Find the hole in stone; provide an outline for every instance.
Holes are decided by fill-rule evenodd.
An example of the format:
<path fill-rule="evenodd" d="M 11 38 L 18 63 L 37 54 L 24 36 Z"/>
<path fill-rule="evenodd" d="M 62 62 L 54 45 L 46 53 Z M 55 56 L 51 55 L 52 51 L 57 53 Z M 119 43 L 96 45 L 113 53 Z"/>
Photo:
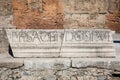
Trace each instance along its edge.
<path fill-rule="evenodd" d="M 111 76 L 115 77 L 119 77 L 120 79 L 120 72 L 116 72 L 111 74 L 113 75 Z"/>
<path fill-rule="evenodd" d="M 114 43 L 120 43 L 120 41 L 114 41 Z"/>
<path fill-rule="evenodd" d="M 13 57 L 14 57 L 10 44 L 9 46 L 9 54 Z"/>

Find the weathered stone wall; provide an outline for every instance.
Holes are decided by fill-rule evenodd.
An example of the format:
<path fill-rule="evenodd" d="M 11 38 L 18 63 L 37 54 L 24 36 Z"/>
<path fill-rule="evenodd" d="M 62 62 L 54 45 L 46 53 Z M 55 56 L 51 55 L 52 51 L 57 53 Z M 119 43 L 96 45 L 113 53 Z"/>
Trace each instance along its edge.
<path fill-rule="evenodd" d="M 63 28 L 63 10 L 61 0 L 13 0 L 13 4 L 14 18 L 13 22 L 16 27 L 19 28 L 31 28 L 38 29 L 36 28 L 47 29 L 59 29 Z"/>
<path fill-rule="evenodd" d="M 111 19 L 111 16 L 106 18 L 106 16 L 112 15 L 117 11 L 119 10 L 119 5 L 118 7 L 119 0 L 73 0 L 50 0 L 1 0 L 0 2 L 1 6 L 0 10 L 0 26 L 3 27 L 11 27 L 22 28 L 47 29 L 54 29 L 73 28 L 108 28 L 108 27 L 114 30 L 118 30 L 119 24 L 120 23 L 119 16 L 115 17 L 114 22 L 113 20 L 113 16 Z M 110 17 L 110 21 L 109 19 Z M 6 4 L 3 4 L 4 3 Z M 115 27 L 116 26 L 118 27 Z"/>
<path fill-rule="evenodd" d="M 5 29 L 0 29 L 0 58 L 2 58 L 10 56 L 9 53 L 9 44 L 7 36 Z"/>

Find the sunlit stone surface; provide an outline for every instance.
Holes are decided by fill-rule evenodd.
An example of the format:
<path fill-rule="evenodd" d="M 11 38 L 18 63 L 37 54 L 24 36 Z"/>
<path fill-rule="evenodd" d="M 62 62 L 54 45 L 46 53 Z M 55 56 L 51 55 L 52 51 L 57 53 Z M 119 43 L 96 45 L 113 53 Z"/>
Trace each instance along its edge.
<path fill-rule="evenodd" d="M 115 55 L 113 46 L 112 42 L 113 44 L 112 36 L 113 32 L 109 30 L 95 29 L 73 29 L 67 30 L 69 29 L 61 30 L 40 30 L 30 29 L 26 29 L 20 30 L 22 29 L 16 30 L 17 29 L 13 29 L 11 30 L 7 30 L 7 33 L 10 44 L 13 51 L 14 56 L 17 57 L 114 57 Z"/>

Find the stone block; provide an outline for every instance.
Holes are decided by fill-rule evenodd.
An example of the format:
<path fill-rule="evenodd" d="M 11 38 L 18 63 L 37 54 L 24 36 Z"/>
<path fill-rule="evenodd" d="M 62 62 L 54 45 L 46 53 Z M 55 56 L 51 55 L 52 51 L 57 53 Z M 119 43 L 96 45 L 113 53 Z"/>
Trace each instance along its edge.
<path fill-rule="evenodd" d="M 76 29 L 72 30 L 67 30 L 65 31 L 64 40 L 63 40 L 60 52 L 60 56 L 63 57 L 115 57 L 115 50 L 114 48 L 112 36 L 113 32 L 112 32 L 108 30 L 90 29 L 92 30 L 88 29 Z"/>
<path fill-rule="evenodd" d="M 62 40 L 61 38 L 63 34 L 63 30 L 36 30 L 30 29 L 26 30 L 28 29 L 22 30 L 18 30 L 12 29 L 14 30 L 9 30 L 7 31 L 8 35 L 8 38 L 10 42 L 12 50 L 13 50 L 13 53 L 15 57 L 57 57 L 61 56 L 59 55 L 60 51 L 60 48 Z"/>
<path fill-rule="evenodd" d="M 35 70 L 43 70 L 56 69 L 57 70 L 62 69 L 66 69 L 70 67 L 71 60 L 67 58 L 41 58 L 39 59 L 25 59 L 24 61 L 25 69 L 30 70 L 28 69 Z"/>
<path fill-rule="evenodd" d="M 7 40 L 7 35 L 5 29 L 0 29 L 0 58 L 10 57 L 9 52 L 9 48 L 8 50 L 9 45 L 8 38 Z"/>
<path fill-rule="evenodd" d="M 17 57 L 115 57 L 115 50 L 113 44 L 112 45 L 113 41 L 112 36 L 113 32 L 109 30 L 93 29 L 76 29 L 54 30 L 44 30 L 26 29 L 23 30 L 19 29 L 14 29 L 10 30 L 7 30 L 7 33 L 8 37 L 13 53 L 14 56 Z"/>
<path fill-rule="evenodd" d="M 64 17 L 62 4 L 61 0 L 13 0 L 13 7 L 14 15 L 13 24 L 17 27 L 15 28 L 22 29 L 27 29 L 25 28 L 30 29 L 63 29 L 63 23 L 64 23 L 63 19 Z"/>
<path fill-rule="evenodd" d="M 104 68 L 110 68 L 108 67 L 109 65 L 109 61 L 110 63 L 109 59 L 108 61 L 104 59 L 96 59 L 96 58 L 94 59 L 88 58 L 89 59 L 85 58 L 81 59 L 83 58 L 79 59 L 81 58 L 72 58 L 72 67 L 81 68 L 91 67 Z"/>
<path fill-rule="evenodd" d="M 109 6 L 108 11 L 112 13 L 114 13 L 114 12 L 119 10 L 119 0 L 109 0 Z"/>
<path fill-rule="evenodd" d="M 12 68 L 10 69 L 15 68 L 22 67 L 23 65 L 24 59 L 23 58 L 19 59 L 11 58 L 2 58 L 4 59 L 0 59 L 0 67 L 8 68 Z"/>
<path fill-rule="evenodd" d="M 38 9 L 39 12 L 42 12 L 43 10 L 43 0 L 28 0 L 28 7 L 32 10 Z"/>
<path fill-rule="evenodd" d="M 120 68 L 120 59 L 118 58 L 74 58 L 70 59 L 72 60 L 72 67 L 81 68 L 87 68 L 87 67 L 91 68 L 89 67 L 93 68 L 93 67 L 97 68 L 101 68 L 113 70 L 118 70 L 119 72 Z"/>

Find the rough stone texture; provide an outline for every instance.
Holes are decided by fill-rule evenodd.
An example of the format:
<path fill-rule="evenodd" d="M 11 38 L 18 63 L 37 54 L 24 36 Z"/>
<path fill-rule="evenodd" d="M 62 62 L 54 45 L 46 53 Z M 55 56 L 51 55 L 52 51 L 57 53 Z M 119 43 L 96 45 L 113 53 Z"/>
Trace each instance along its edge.
<path fill-rule="evenodd" d="M 73 0 L 75 1 L 71 0 L 64 0 L 64 11 L 67 13 L 74 13 L 72 14 L 77 13 L 84 13 L 82 14 L 94 12 L 97 13 L 106 13 L 108 11 L 109 5 L 109 0 Z M 114 2 L 116 2 L 115 0 Z"/>
<path fill-rule="evenodd" d="M 21 77 L 21 72 L 22 70 L 20 68 L 16 69 L 2 68 L 0 68 L 0 80 L 19 80 Z"/>
<path fill-rule="evenodd" d="M 16 27 L 12 25 L 13 16 L 11 15 L 7 16 L 0 16 L 0 29 L 4 28 L 7 29 L 5 28 L 9 29 L 14 28 Z"/>
<path fill-rule="evenodd" d="M 118 61 L 119 59 L 101 59 L 89 59 L 81 58 L 77 59 L 77 60 L 89 62 L 86 64 L 82 64 L 81 63 L 82 67 L 74 66 L 75 60 L 73 59 L 66 59 L 60 58 L 58 59 L 52 59 L 52 64 L 50 58 L 49 60 L 48 58 L 49 62 L 45 62 L 48 60 L 42 59 L 21 59 L 24 60 L 24 65 L 20 65 L 12 67 L 6 67 L 0 66 L 0 80 L 120 80 L 120 76 L 119 78 L 120 73 L 120 69 L 116 69 L 116 68 L 120 68 L 120 61 Z M 60 66 L 59 64 L 64 63 L 65 66 L 67 63 L 67 67 L 63 69 L 64 68 L 56 68 L 51 66 L 51 65 L 56 64 L 54 63 L 58 63 L 59 66 Z M 16 64 L 20 63 L 18 62 L 19 59 L 1 59 L 6 61 L 3 62 L 9 62 L 13 61 L 13 63 Z M 113 68 L 100 67 L 98 66 L 104 64 L 99 62 L 106 62 L 110 64 L 108 65 L 110 66 L 115 67 Z M 27 67 L 26 69 L 26 64 L 29 64 L 30 62 L 38 64 L 40 64 L 38 68 L 31 67 L 31 65 L 33 66 L 36 64 L 33 64 L 27 65 L 28 69 Z M 96 64 L 91 63 L 91 60 L 96 62 Z M 47 68 L 45 68 L 49 66 L 50 66 L 52 67 Z M 4 64 L 8 65 L 7 63 Z M 107 65 L 109 64 L 104 63 Z M 41 69 L 39 68 L 42 67 Z M 16 60 L 16 62 L 14 62 L 15 61 Z M 116 62 L 117 61 L 119 62 Z M 79 63 L 80 65 L 80 62 Z M 97 66 L 94 66 L 95 65 Z M 88 66 L 90 67 L 87 67 Z M 118 76 L 115 76 L 116 75 Z"/>
<path fill-rule="evenodd" d="M 13 9 L 12 0 L 0 0 L 0 28 L 13 28 L 12 22 L 13 18 Z"/>
<path fill-rule="evenodd" d="M 120 31 L 120 11 L 116 11 L 118 12 L 113 12 L 115 13 L 111 14 L 106 15 L 106 24 L 110 29 L 115 31 L 119 33 Z"/>
<path fill-rule="evenodd" d="M 114 13 L 116 11 L 120 10 L 120 6 L 119 8 L 120 2 L 120 0 L 109 0 L 109 6 L 108 10 L 110 13 Z M 119 3 L 119 4 L 118 4 L 118 3 Z"/>
<path fill-rule="evenodd" d="M 118 4 L 119 2 L 118 6 L 114 5 L 117 3 L 113 1 L 116 1 L 114 0 L 112 0 L 110 4 L 111 4 L 110 10 L 111 8 L 110 12 L 112 13 L 106 15 L 106 24 L 109 29 L 110 27 L 110 29 L 115 31 L 119 33 L 120 31 L 120 0 L 115 0 L 117 1 Z M 118 10 L 113 11 L 115 7 L 119 7 Z"/>
<path fill-rule="evenodd" d="M 88 59 L 90 58 L 86 59 L 88 58 L 85 59 L 75 58 L 70 59 L 72 60 L 72 66 L 77 68 L 81 68 L 86 67 L 87 68 L 88 67 L 92 67 L 101 68 L 114 70 L 115 68 L 115 70 L 120 71 L 120 68 L 119 59 L 113 58 L 114 59 L 110 58 L 112 59 L 107 58 L 99 59 L 101 58 Z"/>
<path fill-rule="evenodd" d="M 16 68 L 22 67 L 24 64 L 24 59 L 20 59 L 10 58 L 1 58 L 0 61 L 0 67 L 13 69 Z"/>
<path fill-rule="evenodd" d="M 71 0 L 64 0 L 64 11 L 65 15 L 64 22 L 65 20 L 64 28 L 70 28 L 68 29 L 73 28 L 108 28 L 106 24 L 106 20 L 105 15 L 110 12 L 112 13 L 116 11 L 117 9 L 118 11 L 118 0 L 73 0 L 75 1 Z"/>
<path fill-rule="evenodd" d="M 25 28 L 40 29 L 54 29 L 73 28 L 109 28 L 118 32 L 119 32 L 119 19 L 117 18 L 115 18 L 115 22 L 110 20 L 106 21 L 105 15 L 109 14 L 110 12 L 111 16 L 114 12 L 118 11 L 118 4 L 119 0 L 73 0 L 75 1 L 71 0 L 34 0 L 1 0 L 0 3 L 0 27 L 8 28 L 12 28 L 10 27 L 25 29 Z M 13 2 L 13 6 L 12 4 Z M 116 26 L 118 27 L 115 27 Z"/>
<path fill-rule="evenodd" d="M 61 2 L 61 0 L 34 0 L 32 3 L 32 0 L 13 0 L 13 4 L 14 18 L 13 22 L 16 27 L 19 28 L 31 28 L 38 29 L 36 28 L 43 29 L 62 29 L 63 27 L 63 19 L 64 15 L 63 14 L 63 10 Z M 32 8 L 34 9 L 31 9 Z"/>
<path fill-rule="evenodd" d="M 5 29 L 0 29 L 0 58 L 10 57 L 9 52 L 9 41 L 8 43 L 7 35 Z"/>

